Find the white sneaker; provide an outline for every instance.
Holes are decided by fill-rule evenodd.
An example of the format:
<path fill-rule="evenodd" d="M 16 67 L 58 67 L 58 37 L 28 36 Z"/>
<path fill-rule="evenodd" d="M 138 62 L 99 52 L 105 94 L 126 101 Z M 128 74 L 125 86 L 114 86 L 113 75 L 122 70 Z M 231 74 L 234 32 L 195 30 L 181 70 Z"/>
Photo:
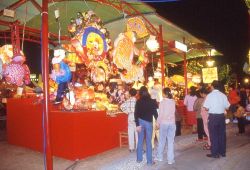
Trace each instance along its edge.
<path fill-rule="evenodd" d="M 174 159 L 173 161 L 168 161 L 168 164 L 171 165 L 175 163 Z"/>
<path fill-rule="evenodd" d="M 155 156 L 154 161 L 157 161 L 162 162 L 163 160 L 156 157 Z"/>

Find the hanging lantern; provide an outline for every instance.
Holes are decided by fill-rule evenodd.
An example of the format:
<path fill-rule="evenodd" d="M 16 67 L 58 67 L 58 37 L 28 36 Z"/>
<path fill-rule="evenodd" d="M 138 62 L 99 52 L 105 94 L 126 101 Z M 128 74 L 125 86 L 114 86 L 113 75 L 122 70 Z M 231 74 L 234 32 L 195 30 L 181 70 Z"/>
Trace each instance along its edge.
<path fill-rule="evenodd" d="M 211 59 L 208 59 L 206 62 L 206 63 L 208 67 L 212 67 L 213 66 L 215 61 Z"/>
<path fill-rule="evenodd" d="M 201 76 L 199 75 L 193 75 L 192 78 L 192 82 L 197 83 L 201 83 Z"/>
<path fill-rule="evenodd" d="M 158 79 L 162 77 L 162 74 L 160 70 L 156 70 L 154 73 L 154 78 L 157 78 Z"/>
<path fill-rule="evenodd" d="M 157 78 L 158 79 L 162 77 L 161 67 L 161 63 L 162 62 L 158 61 L 156 70 L 154 72 L 154 78 Z"/>
<path fill-rule="evenodd" d="M 157 41 L 155 36 L 151 35 L 150 36 L 149 38 L 146 42 L 147 48 L 152 52 L 156 52 L 159 48 L 159 43 Z"/>
<path fill-rule="evenodd" d="M 132 88 L 136 88 L 134 89 L 139 90 L 143 85 L 141 82 L 137 81 L 135 81 L 132 87 Z"/>

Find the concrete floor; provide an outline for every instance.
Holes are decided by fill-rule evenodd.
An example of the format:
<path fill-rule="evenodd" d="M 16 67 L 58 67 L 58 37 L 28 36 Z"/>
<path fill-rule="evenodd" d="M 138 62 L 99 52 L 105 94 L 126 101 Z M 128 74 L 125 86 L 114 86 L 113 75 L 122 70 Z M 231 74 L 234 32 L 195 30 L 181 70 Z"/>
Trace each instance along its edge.
<path fill-rule="evenodd" d="M 185 135 L 176 137 L 175 144 L 175 157 L 176 163 L 172 165 L 168 165 L 166 160 L 164 158 L 163 162 L 158 162 L 152 166 L 147 166 L 145 160 L 145 154 L 143 163 L 136 163 L 136 153 L 129 153 L 127 148 L 117 148 L 98 155 L 74 162 L 56 157 L 53 158 L 53 162 L 54 170 L 96 170 L 94 169 L 103 170 L 140 170 L 138 169 L 161 170 L 165 169 L 172 170 L 250 170 L 250 125 L 247 126 L 247 133 L 243 136 L 235 136 L 237 129 L 237 124 L 231 124 L 227 126 L 227 157 L 217 159 L 211 158 L 207 158 L 206 155 L 210 151 L 204 151 L 202 148 L 203 143 L 194 142 L 197 135 Z M 44 170 L 43 155 L 44 154 L 21 147 L 10 145 L 6 142 L 6 134 L 2 129 L 0 132 L 0 170 Z M 189 132 L 186 128 L 184 131 Z"/>

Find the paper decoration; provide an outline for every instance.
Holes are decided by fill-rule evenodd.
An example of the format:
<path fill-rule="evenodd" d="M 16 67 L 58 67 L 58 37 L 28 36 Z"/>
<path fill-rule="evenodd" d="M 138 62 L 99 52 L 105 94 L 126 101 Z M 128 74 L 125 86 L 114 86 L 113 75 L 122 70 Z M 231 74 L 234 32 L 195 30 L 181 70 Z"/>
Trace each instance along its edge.
<path fill-rule="evenodd" d="M 75 49 L 73 45 L 71 44 L 62 44 L 62 47 L 67 51 L 66 56 L 64 60 L 66 62 L 72 64 L 79 64 L 83 63 L 83 61 L 81 57 L 79 57 L 75 51 Z"/>
<path fill-rule="evenodd" d="M 4 46 L 0 47 L 0 57 L 2 60 L 3 64 L 8 64 L 12 62 L 13 54 L 13 49 L 12 45 L 6 44 L 7 45 L 2 45 Z M 23 55 L 25 54 L 21 51 L 20 50 L 21 55 Z"/>
<path fill-rule="evenodd" d="M 27 65 L 24 65 L 13 63 L 7 65 L 3 72 L 3 76 L 4 76 L 6 81 L 11 84 L 16 84 L 18 86 L 22 86 L 24 83 L 29 85 L 30 81 L 29 77 L 30 73 L 29 69 Z"/>
<path fill-rule="evenodd" d="M 133 56 L 134 44 L 132 40 L 132 39 L 134 35 L 131 35 L 131 33 L 127 33 L 127 35 L 126 35 L 123 33 L 121 33 L 115 41 L 114 44 L 113 61 L 119 69 L 130 69 L 132 65 Z M 128 36 L 129 35 L 131 36 Z"/>
<path fill-rule="evenodd" d="M 137 36 L 140 38 L 142 38 L 148 35 L 148 32 L 146 27 L 142 19 L 138 17 L 136 17 L 128 19 L 127 24 L 127 31 L 130 32 L 136 32 Z"/>
<path fill-rule="evenodd" d="M 103 60 L 106 56 L 107 48 L 107 44 L 105 40 L 105 35 L 99 30 L 93 27 L 89 27 L 85 29 L 83 34 L 82 37 L 82 47 L 83 45 L 85 55 L 88 56 L 89 60 L 99 61 Z"/>
<path fill-rule="evenodd" d="M 30 72 L 29 68 L 26 64 L 22 64 L 24 63 L 26 59 L 22 51 L 20 52 L 21 54 L 13 57 L 13 49 L 12 45 L 8 45 L 8 44 L 1 47 L 0 48 L 0 59 L 1 59 L 3 63 L 2 74 L 5 79 L 7 83 L 14 84 L 18 86 L 22 86 L 24 84 L 29 84 L 30 82 Z"/>
<path fill-rule="evenodd" d="M 109 33 L 105 27 L 104 29 L 101 19 L 92 11 L 82 12 L 77 12 L 77 16 L 76 19 L 72 18 L 71 19 L 69 27 L 68 25 L 68 30 L 70 33 L 72 37 L 71 43 L 73 47 L 70 52 L 75 52 L 77 56 L 79 56 L 84 64 L 88 67 L 92 62 L 101 61 L 105 59 L 107 53 L 110 48 L 110 45 L 111 41 L 109 37 Z"/>
<path fill-rule="evenodd" d="M 132 65 L 130 70 L 126 72 L 128 73 L 125 74 L 121 74 L 121 80 L 126 82 L 127 83 L 131 83 L 136 81 L 140 81 L 142 82 L 144 81 L 143 76 L 143 68 L 135 65 Z"/>

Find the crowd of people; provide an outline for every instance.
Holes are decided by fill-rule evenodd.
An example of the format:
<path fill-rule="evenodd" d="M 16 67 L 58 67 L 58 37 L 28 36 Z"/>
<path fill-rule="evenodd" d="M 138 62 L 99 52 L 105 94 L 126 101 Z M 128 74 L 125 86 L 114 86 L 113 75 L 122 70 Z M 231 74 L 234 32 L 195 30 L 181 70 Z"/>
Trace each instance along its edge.
<path fill-rule="evenodd" d="M 156 92 L 154 89 L 149 89 L 145 86 L 142 86 L 137 94 L 136 89 L 132 88 L 129 91 L 129 98 L 120 106 L 122 111 L 128 114 L 128 129 L 129 151 L 132 152 L 136 151 L 138 164 L 143 160 L 143 153 L 146 152 L 147 165 L 152 165 L 157 161 L 163 161 L 163 154 L 166 143 L 167 145 L 167 160 L 169 165 L 175 163 L 174 148 L 174 140 L 176 135 L 180 135 L 181 132 L 180 127 L 181 120 L 176 101 L 174 100 L 172 92 L 170 88 L 160 89 L 161 93 L 161 96 L 155 96 Z M 202 141 L 207 141 L 203 147 L 204 150 L 210 150 L 212 153 L 205 155 L 208 157 L 217 158 L 226 156 L 226 118 L 229 113 L 233 114 L 232 119 L 237 118 L 239 130 L 238 136 L 244 134 L 245 130 L 245 121 L 244 114 L 250 98 L 249 92 L 242 87 L 239 92 L 235 90 L 234 86 L 230 86 L 228 96 L 219 81 L 213 81 L 210 87 L 201 85 L 197 88 L 191 87 L 188 94 L 184 97 L 184 104 L 187 110 L 187 118 L 186 123 L 192 127 L 192 132 L 198 134 L 197 142 Z M 157 136 L 157 145 L 153 144 Z M 154 149 L 156 153 L 153 159 L 153 149 Z M 144 148 L 144 140 L 146 140 Z"/>

